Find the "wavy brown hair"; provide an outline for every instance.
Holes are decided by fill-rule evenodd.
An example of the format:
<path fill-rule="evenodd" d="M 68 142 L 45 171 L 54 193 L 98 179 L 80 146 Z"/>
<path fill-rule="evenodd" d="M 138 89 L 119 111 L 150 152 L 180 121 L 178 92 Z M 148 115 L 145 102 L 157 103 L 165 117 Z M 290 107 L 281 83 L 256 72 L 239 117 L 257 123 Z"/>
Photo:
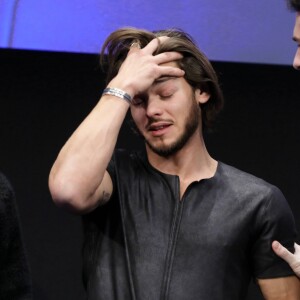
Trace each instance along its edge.
<path fill-rule="evenodd" d="M 117 74 L 121 65 L 125 59 L 132 43 L 138 41 L 143 49 L 152 39 L 162 36 L 171 37 L 160 44 L 153 55 L 169 51 L 175 51 L 180 53 L 184 56 L 178 62 L 180 68 L 185 71 L 184 77 L 193 89 L 198 89 L 209 94 L 211 99 L 201 106 L 203 128 L 211 127 L 217 115 L 223 107 L 223 96 L 216 73 L 213 68 L 207 57 L 199 50 L 191 36 L 179 29 L 172 29 L 156 31 L 151 32 L 134 28 L 123 28 L 114 32 L 108 37 L 104 43 L 101 51 L 100 62 L 106 71 L 106 84 L 112 80 Z"/>
<path fill-rule="evenodd" d="M 293 10 L 293 11 L 300 12 L 300 0 L 287 0 L 289 8 Z"/>

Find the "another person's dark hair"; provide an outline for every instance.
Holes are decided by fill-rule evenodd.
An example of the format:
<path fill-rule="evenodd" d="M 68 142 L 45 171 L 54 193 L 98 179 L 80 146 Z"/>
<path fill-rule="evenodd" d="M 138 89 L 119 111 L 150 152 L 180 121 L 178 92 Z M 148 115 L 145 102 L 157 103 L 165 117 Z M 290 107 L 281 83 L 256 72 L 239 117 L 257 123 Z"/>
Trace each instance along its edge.
<path fill-rule="evenodd" d="M 300 12 L 300 0 L 287 0 L 287 1 L 289 8 L 293 10 L 293 11 Z"/>
<path fill-rule="evenodd" d="M 157 37 L 166 36 L 171 37 L 159 45 L 154 55 L 164 52 L 171 51 L 175 51 L 181 53 L 184 57 L 178 61 L 179 67 L 186 72 L 184 77 L 193 89 L 199 89 L 210 94 L 210 99 L 205 104 L 201 105 L 203 127 L 211 127 L 217 115 L 223 106 L 223 95 L 219 85 L 217 76 L 211 64 L 205 55 L 200 51 L 191 37 L 186 33 L 181 30 L 175 29 L 162 30 L 153 32 L 132 28 L 122 28 L 112 33 L 106 40 L 102 48 L 100 60 L 102 66 L 106 65 L 107 74 L 106 85 L 116 76 L 122 63 L 125 59 L 129 50 L 131 44 L 135 41 L 139 41 L 142 48 L 146 46 L 150 41 Z"/>

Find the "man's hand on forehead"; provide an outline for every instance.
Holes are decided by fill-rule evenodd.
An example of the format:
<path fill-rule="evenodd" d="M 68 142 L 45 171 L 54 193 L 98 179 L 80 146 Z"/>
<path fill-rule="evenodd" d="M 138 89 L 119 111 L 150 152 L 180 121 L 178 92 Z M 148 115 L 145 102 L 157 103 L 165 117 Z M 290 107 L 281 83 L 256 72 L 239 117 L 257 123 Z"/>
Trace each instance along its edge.
<path fill-rule="evenodd" d="M 130 48 L 126 58 L 120 68 L 118 75 L 110 82 L 109 87 L 116 87 L 123 90 L 133 98 L 136 95 L 141 94 L 147 90 L 158 78 L 169 77 L 182 77 L 185 72 L 175 65 L 163 65 L 165 64 L 176 61 L 182 58 L 182 54 L 174 51 L 169 51 L 153 55 L 153 53 L 157 50 L 158 46 L 170 37 L 164 36 L 155 38 L 146 45 L 145 47 L 141 48 L 139 42 L 134 40 Z"/>

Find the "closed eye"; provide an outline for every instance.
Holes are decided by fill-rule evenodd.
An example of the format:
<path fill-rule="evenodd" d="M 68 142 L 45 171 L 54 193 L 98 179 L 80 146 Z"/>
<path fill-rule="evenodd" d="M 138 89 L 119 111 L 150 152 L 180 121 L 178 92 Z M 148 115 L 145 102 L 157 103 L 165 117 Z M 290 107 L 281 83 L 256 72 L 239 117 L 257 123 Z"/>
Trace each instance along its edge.
<path fill-rule="evenodd" d="M 171 99 L 170 98 L 174 95 L 172 94 L 163 94 L 165 95 L 160 95 L 160 98 L 163 100 Z"/>
<path fill-rule="evenodd" d="M 146 100 L 145 97 L 137 96 L 135 97 L 134 97 L 132 101 L 132 105 L 137 106 L 139 106 L 145 104 Z"/>

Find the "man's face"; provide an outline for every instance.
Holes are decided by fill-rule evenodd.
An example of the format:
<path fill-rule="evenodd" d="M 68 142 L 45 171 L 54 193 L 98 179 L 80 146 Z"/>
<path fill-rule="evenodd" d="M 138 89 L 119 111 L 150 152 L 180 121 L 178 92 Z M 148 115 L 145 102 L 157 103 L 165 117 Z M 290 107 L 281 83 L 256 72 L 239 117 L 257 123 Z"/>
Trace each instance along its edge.
<path fill-rule="evenodd" d="M 295 55 L 293 65 L 295 69 L 300 70 L 300 12 L 297 12 L 296 17 L 296 18 L 293 35 L 293 40 L 297 43 L 298 47 Z"/>
<path fill-rule="evenodd" d="M 145 140 L 147 147 L 158 155 L 166 157 L 174 154 L 185 146 L 190 140 L 192 136 L 200 135 L 201 113 L 199 107 L 200 101 L 207 101 L 209 96 L 203 92 L 201 95 L 199 90 L 193 91 L 190 86 L 183 77 L 179 78 L 169 77 L 164 77 L 157 80 L 144 94 L 134 98 L 131 107 L 131 113 L 138 130 Z M 169 65 L 177 65 L 174 63 L 168 63 Z"/>

